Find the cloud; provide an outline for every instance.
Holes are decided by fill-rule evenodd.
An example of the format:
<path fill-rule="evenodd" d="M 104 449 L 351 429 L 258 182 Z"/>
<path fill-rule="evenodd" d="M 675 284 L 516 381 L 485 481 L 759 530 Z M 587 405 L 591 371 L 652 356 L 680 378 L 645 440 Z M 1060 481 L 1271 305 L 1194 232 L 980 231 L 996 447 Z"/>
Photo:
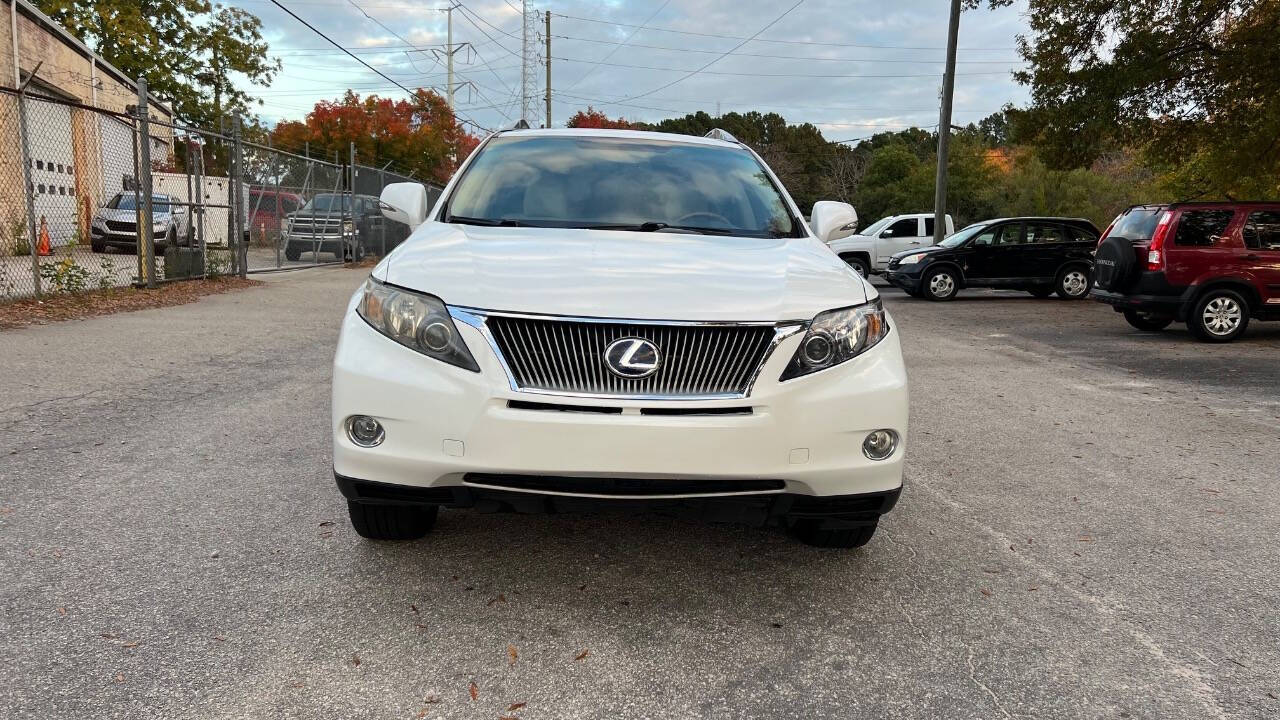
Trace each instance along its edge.
<path fill-rule="evenodd" d="M 556 0 L 537 3 L 535 9 L 552 11 L 553 122 L 559 126 L 575 111 L 591 105 L 614 116 L 650 121 L 697 111 L 774 111 L 794 122 L 812 122 L 830 139 L 866 136 L 878 131 L 936 124 L 946 37 L 946 4 L 936 0 L 878 0 L 850 3 L 833 0 L 808 0 L 755 40 L 705 70 L 658 92 L 649 92 L 713 60 L 777 17 L 787 5 L 759 0 L 682 0 L 670 3 L 643 29 L 638 29 L 661 5 L 660 0 L 603 2 Z M 436 4 L 395 0 L 345 0 L 282 0 L 290 9 L 405 86 L 445 88 L 446 14 Z M 252 90 L 265 101 L 260 113 L 269 120 L 300 117 L 318 100 L 337 98 L 347 89 L 396 97 L 404 94 L 269 3 L 261 0 L 231 0 L 261 17 L 274 54 L 281 58 L 284 69 L 270 88 Z M 472 44 L 454 55 L 458 83 L 471 82 L 457 91 L 459 112 L 490 128 L 518 116 L 520 103 L 520 0 L 469 0 L 453 14 L 454 42 Z M 1024 0 L 1007 9 L 967 11 L 962 17 L 954 120 L 957 125 L 976 121 L 1007 103 L 1025 103 L 1028 92 L 1009 75 L 1021 63 L 1014 48 L 1016 36 L 1026 32 Z M 543 70 L 536 68 L 535 124 L 542 119 Z"/>

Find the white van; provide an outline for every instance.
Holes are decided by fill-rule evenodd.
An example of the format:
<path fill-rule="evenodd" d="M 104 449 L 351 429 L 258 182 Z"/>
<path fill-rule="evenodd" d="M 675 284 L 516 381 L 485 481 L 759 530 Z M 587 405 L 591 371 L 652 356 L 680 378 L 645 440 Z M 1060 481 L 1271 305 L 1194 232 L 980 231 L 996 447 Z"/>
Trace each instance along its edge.
<path fill-rule="evenodd" d="M 918 213 L 891 216 L 881 219 L 856 234 L 830 241 L 827 246 L 863 276 L 881 271 L 887 266 L 890 256 L 901 251 L 933 245 L 934 213 Z M 944 236 L 954 233 L 954 224 L 951 216 L 946 214 L 946 226 Z"/>

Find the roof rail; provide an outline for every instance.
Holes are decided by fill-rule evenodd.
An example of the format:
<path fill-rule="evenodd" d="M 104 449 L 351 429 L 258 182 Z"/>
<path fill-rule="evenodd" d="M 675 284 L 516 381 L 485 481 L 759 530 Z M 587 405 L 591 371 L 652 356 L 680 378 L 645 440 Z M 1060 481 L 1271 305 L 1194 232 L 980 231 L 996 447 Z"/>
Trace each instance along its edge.
<path fill-rule="evenodd" d="M 714 128 L 704 134 L 704 137 L 726 141 L 735 143 L 739 142 L 734 136 L 725 130 L 720 128 Z"/>

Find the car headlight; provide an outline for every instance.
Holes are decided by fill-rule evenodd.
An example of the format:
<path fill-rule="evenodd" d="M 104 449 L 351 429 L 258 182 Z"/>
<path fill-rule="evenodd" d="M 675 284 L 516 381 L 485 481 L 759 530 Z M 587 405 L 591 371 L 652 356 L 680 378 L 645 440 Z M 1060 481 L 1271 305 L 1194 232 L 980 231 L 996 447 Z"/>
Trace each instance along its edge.
<path fill-rule="evenodd" d="M 927 255 L 924 253 L 916 253 L 903 258 L 899 261 L 899 265 L 916 264 L 922 260 Z"/>
<path fill-rule="evenodd" d="M 815 317 L 795 354 L 779 380 L 783 381 L 805 375 L 837 365 L 853 358 L 874 346 L 887 334 L 888 328 L 881 301 L 879 298 L 858 306 L 824 312 Z"/>
<path fill-rule="evenodd" d="M 376 330 L 404 346 L 441 361 L 478 373 L 479 367 L 462 340 L 443 302 L 438 298 L 389 286 L 371 277 L 365 283 L 357 309 L 358 314 Z"/>

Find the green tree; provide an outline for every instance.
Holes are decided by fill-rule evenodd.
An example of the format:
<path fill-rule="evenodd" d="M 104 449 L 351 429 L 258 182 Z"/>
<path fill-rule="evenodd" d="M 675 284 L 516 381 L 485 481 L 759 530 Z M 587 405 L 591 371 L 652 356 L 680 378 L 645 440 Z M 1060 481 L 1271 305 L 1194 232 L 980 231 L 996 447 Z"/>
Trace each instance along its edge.
<path fill-rule="evenodd" d="M 255 99 L 235 84 L 237 77 L 247 80 L 251 85 L 268 86 L 280 67 L 278 60 L 270 59 L 259 19 L 239 8 L 210 3 L 205 0 L 35 0 L 41 9 L 131 78 L 145 78 L 152 93 L 169 101 L 178 116 L 192 125 L 214 128 L 226 117 L 247 115 Z"/>
<path fill-rule="evenodd" d="M 1025 119 L 1037 136 L 1040 156 L 1051 169 L 1084 168 L 1106 153 L 1131 147 L 1140 150 L 1146 163 L 1161 173 L 1158 186 L 1179 197 L 1273 197 L 1280 193 L 1280 47 L 1275 30 L 1280 27 L 1280 0 L 1031 0 L 1027 13 L 1032 35 L 1019 41 L 1020 52 L 1031 66 L 1016 77 L 1031 87 L 1032 105 Z M 992 5 L 1009 4 L 1010 0 L 989 0 Z"/>

